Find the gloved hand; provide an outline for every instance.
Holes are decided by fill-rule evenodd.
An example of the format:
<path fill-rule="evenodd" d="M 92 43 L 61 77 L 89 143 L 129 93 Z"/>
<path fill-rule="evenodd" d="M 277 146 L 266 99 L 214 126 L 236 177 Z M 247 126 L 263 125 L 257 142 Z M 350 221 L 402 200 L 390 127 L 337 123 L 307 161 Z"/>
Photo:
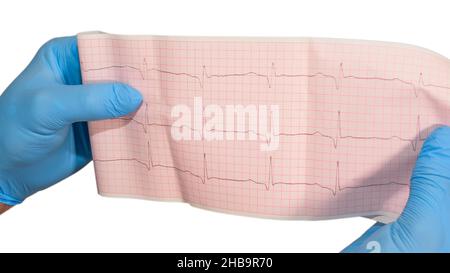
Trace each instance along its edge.
<path fill-rule="evenodd" d="M 387 224 L 376 223 L 358 239 L 342 251 L 344 252 L 450 252 L 450 127 L 439 127 L 426 140 L 419 155 L 411 177 L 410 195 L 404 210 L 395 222 Z"/>
<path fill-rule="evenodd" d="M 112 118 L 125 115 L 136 110 L 142 101 L 142 96 L 138 91 L 124 84 L 118 83 L 108 83 L 81 85 L 81 78 L 76 37 L 55 38 L 43 45 L 26 69 L 16 78 L 0 97 L 0 202 L 9 205 L 16 205 L 29 196 L 52 185 L 76 172 L 88 163 L 92 158 L 86 121 Z"/>

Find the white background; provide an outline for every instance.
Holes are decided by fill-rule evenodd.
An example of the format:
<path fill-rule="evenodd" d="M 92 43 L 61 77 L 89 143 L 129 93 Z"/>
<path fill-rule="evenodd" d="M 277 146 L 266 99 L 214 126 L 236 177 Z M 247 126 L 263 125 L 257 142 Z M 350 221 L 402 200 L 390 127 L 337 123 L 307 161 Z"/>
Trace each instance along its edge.
<path fill-rule="evenodd" d="M 106 32 L 127 34 L 193 35 L 306 36 L 366 39 L 392 41 L 414 44 L 431 49 L 450 57 L 450 1 L 343 1 L 261 1 L 228 0 L 218 1 L 95 1 L 17 1 L 1 0 L 0 5 L 0 93 L 25 67 L 41 44 L 53 37 L 70 35 L 89 30 L 101 30 Z M 268 220 L 221 214 L 194 208 L 185 204 L 106 198 L 97 195 L 92 162 L 78 173 L 55 186 L 31 197 L 22 204 L 0 216 L 0 251 L 152 251 L 156 252 L 195 251 L 257 251 L 280 251 L 299 252 L 303 251 L 338 252 L 374 223 L 368 219 L 357 218 L 317 222 Z"/>

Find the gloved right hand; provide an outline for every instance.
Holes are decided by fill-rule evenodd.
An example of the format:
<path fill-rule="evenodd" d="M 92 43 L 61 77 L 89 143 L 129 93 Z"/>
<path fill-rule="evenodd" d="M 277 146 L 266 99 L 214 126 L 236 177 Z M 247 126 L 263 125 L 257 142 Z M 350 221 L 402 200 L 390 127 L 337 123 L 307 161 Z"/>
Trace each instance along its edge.
<path fill-rule="evenodd" d="M 138 91 L 127 85 L 119 83 L 109 83 L 81 85 L 81 77 L 76 37 L 54 39 L 45 44 L 38 52 L 26 69 L 19 75 L 0 97 L 0 203 L 11 205 L 19 204 L 26 198 L 34 193 L 52 185 L 76 172 L 88 163 L 92 158 L 86 121 L 114 118 L 128 114 L 136 110 L 142 101 L 142 96 Z"/>

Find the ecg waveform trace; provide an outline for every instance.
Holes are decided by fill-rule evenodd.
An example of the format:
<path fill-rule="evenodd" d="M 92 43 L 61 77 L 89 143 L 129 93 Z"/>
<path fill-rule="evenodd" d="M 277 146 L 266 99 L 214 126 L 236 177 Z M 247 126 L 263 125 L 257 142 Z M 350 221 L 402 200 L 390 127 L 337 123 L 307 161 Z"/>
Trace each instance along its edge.
<path fill-rule="evenodd" d="M 417 151 L 418 143 L 423 141 L 427 138 L 423 136 L 420 123 L 420 115 L 417 116 L 416 131 L 416 137 L 412 138 L 408 138 L 395 135 L 386 137 L 374 136 L 363 136 L 343 135 L 341 127 L 341 112 L 337 111 L 337 134 L 335 135 L 325 134 L 318 130 L 310 132 L 303 132 L 305 131 L 287 133 L 287 132 L 274 133 L 273 136 L 284 136 L 288 137 L 303 136 L 316 136 L 325 138 L 330 140 L 334 149 L 337 149 L 339 139 L 371 140 L 395 140 L 407 142 L 409 143 L 413 151 Z M 140 125 L 146 134 L 149 126 L 173 128 L 177 128 L 181 129 L 186 128 L 191 131 L 196 132 L 200 132 L 201 130 L 193 128 L 189 126 L 178 126 L 171 124 L 148 122 L 148 103 L 144 102 L 147 122 L 140 121 L 133 117 L 120 117 L 116 119 L 123 120 L 132 121 Z M 260 137 L 266 138 L 266 143 L 270 143 L 270 139 L 267 135 L 251 130 L 223 130 L 211 129 L 206 132 L 239 133 L 250 133 Z"/>
<path fill-rule="evenodd" d="M 409 183 L 403 183 L 394 181 L 390 181 L 381 183 L 376 183 L 354 186 L 341 186 L 339 174 L 339 161 L 336 162 L 336 174 L 334 187 L 329 187 L 316 182 L 312 183 L 306 182 L 294 182 L 274 181 L 273 172 L 272 156 L 269 157 L 269 174 L 266 181 L 259 181 L 251 178 L 241 179 L 230 178 L 215 176 L 209 176 L 206 153 L 203 154 L 203 175 L 198 174 L 190 170 L 181 168 L 174 166 L 162 164 L 154 163 L 152 157 L 151 153 L 150 140 L 147 143 L 147 151 L 148 157 L 146 161 L 136 158 L 99 159 L 101 158 L 94 159 L 95 162 L 108 162 L 133 161 L 145 167 L 149 172 L 155 168 L 166 168 L 173 169 L 179 172 L 188 174 L 198 179 L 203 185 L 208 181 L 216 180 L 221 181 L 244 182 L 248 182 L 264 186 L 266 190 L 270 190 L 270 186 L 283 185 L 291 186 L 295 185 L 316 186 L 329 191 L 334 197 L 339 192 L 349 189 L 356 189 L 379 186 L 392 185 L 409 186 Z"/>
<path fill-rule="evenodd" d="M 274 181 L 273 172 L 272 156 L 269 156 L 269 176 L 266 182 L 256 180 L 251 178 L 241 179 L 228 178 L 224 177 L 210 176 L 208 173 L 206 153 L 203 153 L 203 175 L 197 174 L 193 171 L 173 166 L 161 164 L 155 164 L 152 159 L 150 141 L 147 141 L 147 157 L 146 162 L 137 158 L 94 159 L 95 162 L 101 162 L 134 161 L 144 166 L 149 171 L 154 168 L 170 168 L 180 172 L 189 174 L 199 179 L 204 185 L 207 181 L 216 180 L 222 181 L 249 182 L 259 185 L 264 185 L 267 191 L 271 186 L 280 185 L 296 185 L 317 186 L 330 191 L 334 197 L 337 193 L 346 189 L 355 189 L 369 187 L 389 185 L 396 185 L 409 186 L 409 183 L 404 183 L 393 181 L 355 186 L 341 186 L 339 176 L 339 161 L 336 162 L 336 174 L 334 187 L 328 187 L 319 183 L 297 182 L 292 182 Z M 413 151 L 417 150 L 418 141 L 423 141 L 427 138 L 421 136 L 420 121 L 420 116 L 417 117 L 417 131 L 416 138 L 410 139 L 397 136 L 384 137 L 368 136 L 358 136 L 342 135 L 340 123 L 341 115 L 338 111 L 337 128 L 338 133 L 336 137 L 316 131 L 310 133 L 306 132 L 288 133 L 279 133 L 278 136 L 285 136 L 289 137 L 298 136 L 320 136 L 331 140 L 334 148 L 337 149 L 338 139 L 345 139 L 368 140 L 372 139 L 381 140 L 389 140 L 396 139 L 400 141 L 404 141 L 409 142 Z M 149 122 L 148 113 L 148 103 L 144 102 L 146 122 L 142 122 L 132 117 L 119 117 L 120 120 L 135 122 L 141 126 L 146 135 L 149 131 L 149 127 L 153 126 L 170 128 L 175 126 L 171 124 L 155 123 Z M 225 130 L 221 132 L 246 133 L 251 132 L 256 135 L 262 135 L 257 132 L 249 130 L 241 131 L 235 130 L 231 131 Z M 192 131 L 197 131 L 199 130 L 189 127 L 187 128 Z"/>
<path fill-rule="evenodd" d="M 332 75 L 321 72 L 316 72 L 312 74 L 295 74 L 277 73 L 274 62 L 271 67 L 272 74 L 263 74 L 251 71 L 241 73 L 211 74 L 208 73 L 205 65 L 202 66 L 202 72 L 200 76 L 198 75 L 192 74 L 185 72 L 177 72 L 159 69 L 157 68 L 148 68 L 148 63 L 145 57 L 143 60 L 143 68 L 127 64 L 112 65 L 92 68 L 83 68 L 85 72 L 95 71 L 118 68 L 119 69 L 130 69 L 138 71 L 142 80 L 146 80 L 148 76 L 146 76 L 149 71 L 153 71 L 174 76 L 183 76 L 191 78 L 197 81 L 200 86 L 203 90 L 206 79 L 218 78 L 254 76 L 264 78 L 269 88 L 272 86 L 273 78 L 292 78 L 297 77 L 299 78 L 304 77 L 309 78 L 318 77 L 318 76 L 331 79 L 334 83 L 335 89 L 338 90 L 340 89 L 339 79 L 369 80 L 390 81 L 396 81 L 411 87 L 415 96 L 418 97 L 418 90 L 422 87 L 430 87 L 450 90 L 450 86 L 441 85 L 429 83 L 425 83 L 423 79 L 423 73 L 420 72 L 419 77 L 416 83 L 404 80 L 397 77 L 387 78 L 371 76 L 372 77 L 366 77 L 354 75 L 346 75 L 344 71 L 343 62 L 339 64 L 340 72 L 339 76 Z"/>
<path fill-rule="evenodd" d="M 302 67 L 266 57 L 268 50 L 258 55 L 268 66 L 258 64 L 257 69 L 231 64 L 232 57 L 228 60 L 219 55 L 208 54 L 188 55 L 203 43 L 172 43 L 178 54 L 172 56 L 169 45 L 160 40 L 145 40 L 122 37 L 85 35 L 79 39 L 80 59 L 83 82 L 126 79 L 130 84 L 144 87 L 144 101 L 138 113 L 108 121 L 108 126 L 102 120 L 89 124 L 99 191 L 110 194 L 156 197 L 169 195 L 189 203 L 227 211 L 276 216 L 335 217 L 346 215 L 372 215 L 378 213 L 392 220 L 400 213 L 407 199 L 410 185 L 405 173 L 413 167 L 413 160 L 432 127 L 443 123 L 443 117 L 433 117 L 433 113 L 444 113 L 429 111 L 430 97 L 446 98 L 441 105 L 450 108 L 450 81 L 443 71 L 449 68 L 433 61 L 437 57 L 425 51 L 419 60 L 424 63 L 419 70 L 408 64 L 413 57 L 403 59 L 404 56 L 420 56 L 420 50 L 382 44 L 383 51 L 379 51 L 380 45 L 337 41 L 308 40 L 308 49 L 316 47 L 313 51 L 323 59 L 316 68 L 296 71 L 292 67 Z M 277 97 L 277 84 L 284 85 L 284 91 L 311 93 L 318 102 L 329 93 L 313 93 L 319 88 L 332 89 L 328 101 L 342 96 L 347 107 L 335 102 L 333 109 L 326 109 L 326 116 L 311 116 L 328 123 L 317 127 L 297 124 L 281 125 L 279 132 L 269 135 L 250 129 L 245 130 L 216 128 L 204 129 L 205 121 L 203 116 L 201 129 L 188 125 L 177 126 L 160 117 L 170 115 L 165 110 L 154 114 L 152 96 L 165 96 L 168 91 L 162 83 L 166 81 L 174 88 L 170 98 L 176 100 L 177 93 L 193 81 L 198 87 L 188 92 L 200 92 L 214 102 L 214 98 L 220 98 L 212 88 L 230 86 L 233 93 L 247 84 L 260 88 L 264 83 L 264 96 Z M 220 161 L 226 153 L 219 140 L 208 142 L 208 153 L 205 148 L 206 140 L 202 137 L 200 142 L 187 144 L 192 146 L 182 148 L 183 142 L 168 139 L 172 128 L 187 130 L 196 135 L 213 132 L 254 135 L 268 145 L 278 136 L 284 145 L 310 143 L 325 150 L 311 157 L 312 161 L 301 168 L 310 167 L 315 171 L 289 171 L 287 166 L 298 166 L 290 163 L 308 159 L 291 158 L 288 153 L 260 152 L 259 161 L 244 163 L 245 155 L 234 163 L 232 158 Z M 352 131 L 358 113 L 352 105 L 365 102 L 369 108 L 371 100 L 351 100 L 352 96 L 359 97 L 357 93 L 347 94 L 347 88 L 353 92 L 366 86 L 371 90 L 381 90 L 387 93 L 367 94 L 367 98 L 399 100 L 398 111 L 406 117 L 396 117 L 405 127 L 383 130 L 368 130 L 369 126 Z M 102 146 L 102 139 L 110 138 L 119 145 L 124 144 L 124 135 L 136 134 L 140 151 L 125 155 L 107 151 L 112 145 Z M 377 160 L 377 150 L 369 145 L 380 145 L 381 154 L 389 154 L 389 148 L 403 153 L 386 159 L 389 163 L 371 176 L 369 170 L 380 164 Z M 146 52 L 147 46 L 151 55 L 156 52 L 165 58 L 186 58 L 199 66 L 173 62 L 155 62 Z M 159 182 L 149 188 L 144 184 L 154 181 L 151 177 L 163 178 L 164 183 L 181 186 L 163 194 L 158 192 Z M 113 175 L 119 170 L 146 178 L 127 182 Z M 358 165 L 356 154 L 367 152 L 367 169 L 348 169 Z M 228 66 L 233 70 L 213 71 L 214 64 L 204 62 L 204 57 L 220 60 L 222 69 Z M 370 55 L 377 64 L 366 70 L 363 55 Z M 284 50 L 283 56 L 295 51 L 286 43 L 280 43 L 279 51 Z M 234 41 L 233 49 L 247 47 L 253 41 Z M 159 82 L 158 91 L 149 88 L 147 81 Z M 239 166 L 237 173 L 221 172 L 221 164 L 228 170 L 234 170 L 234 166 Z M 213 198 L 207 196 L 220 189 L 229 196 L 217 195 Z M 298 84 L 292 79 L 306 79 L 306 87 Z M 153 146 L 159 141 L 166 141 L 167 148 Z M 324 159 L 323 174 L 321 165 L 321 154 L 334 157 Z M 288 112 L 295 117 L 295 111 L 304 111 L 296 106 Z M 243 189 L 253 189 L 260 194 L 243 193 Z M 384 107 L 389 111 L 398 107 L 393 103 Z M 107 47 L 121 49 L 102 52 Z M 180 102 L 189 98 L 181 94 Z M 257 190 L 250 185 L 261 186 L 261 191 Z M 382 128 L 382 124 L 372 124 L 377 128 Z M 210 154 L 220 152 L 222 148 L 224 155 Z M 352 50 L 360 54 L 348 55 Z M 305 46 L 302 42 L 293 46 Z M 407 73 L 395 73 L 396 69 Z M 206 41 L 216 44 L 221 41 Z M 124 165 L 119 162 L 134 162 Z M 314 149 L 305 153 L 314 153 Z M 153 46 L 159 50 L 152 51 Z"/>
<path fill-rule="evenodd" d="M 176 72 L 154 68 L 147 68 L 148 66 L 145 57 L 143 62 L 144 70 L 135 66 L 127 64 L 119 65 L 113 65 L 91 68 L 83 68 L 84 72 L 98 71 L 112 69 L 131 69 L 139 72 L 143 80 L 147 79 L 146 75 L 148 71 L 155 71 L 159 73 L 177 76 L 185 76 L 196 80 L 201 88 L 204 88 L 205 79 L 233 77 L 242 77 L 255 76 L 265 78 L 270 89 L 271 83 L 270 76 L 250 71 L 242 73 L 214 74 L 209 74 L 206 69 L 205 65 L 202 66 L 202 72 L 201 76 L 191 74 L 184 72 Z M 375 76 L 366 77 L 351 75 L 345 75 L 342 61 L 339 66 L 341 72 L 339 77 L 321 72 L 317 72 L 312 74 L 288 74 L 282 73 L 278 74 L 275 69 L 275 64 L 272 62 L 273 73 L 274 77 L 285 77 L 289 78 L 296 77 L 305 77 L 309 78 L 318 76 L 332 79 L 334 83 L 336 90 L 339 90 L 338 79 L 368 80 L 389 81 L 396 81 L 411 87 L 415 97 L 418 97 L 418 90 L 422 87 L 429 87 L 442 89 L 450 91 L 450 87 L 442 85 L 423 82 L 423 73 L 421 72 L 416 85 L 412 81 L 408 81 L 395 77 L 390 78 L 374 77 Z M 275 135 L 280 136 L 299 136 L 303 135 L 318 136 L 330 139 L 336 150 L 338 143 L 338 139 L 345 139 L 349 138 L 354 139 L 371 140 L 369 139 L 386 140 L 397 139 L 397 140 L 409 142 L 413 151 L 416 151 L 419 140 L 424 142 L 425 138 L 421 136 L 420 119 L 420 115 L 417 116 L 416 137 L 412 139 L 394 135 L 386 137 L 372 136 L 361 136 L 343 135 L 341 131 L 341 112 L 337 111 L 337 136 L 325 134 L 319 131 L 307 132 L 281 133 Z M 123 119 L 130 119 L 140 124 L 146 130 L 145 126 L 157 126 L 172 127 L 173 125 L 169 124 L 147 123 L 131 118 L 120 118 Z M 222 132 L 247 133 L 252 133 L 260 137 L 267 137 L 251 130 L 241 131 L 232 131 L 222 130 Z M 188 128 L 193 131 L 197 131 L 194 128 Z M 146 116 L 148 106 L 146 103 Z"/>

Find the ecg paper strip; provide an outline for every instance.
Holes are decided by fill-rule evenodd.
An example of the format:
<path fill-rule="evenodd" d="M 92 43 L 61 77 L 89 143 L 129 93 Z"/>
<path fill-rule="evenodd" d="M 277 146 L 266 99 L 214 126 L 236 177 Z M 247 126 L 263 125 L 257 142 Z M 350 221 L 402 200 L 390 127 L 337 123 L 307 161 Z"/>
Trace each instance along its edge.
<path fill-rule="evenodd" d="M 119 81 L 127 83 L 141 91 L 145 100 L 138 110 L 129 116 L 108 120 L 88 122 L 98 188 L 101 195 L 184 201 L 198 207 L 239 214 L 274 218 L 319 219 L 359 216 L 373 217 L 384 222 L 393 221 L 401 212 L 408 198 L 410 175 L 423 142 L 434 127 L 450 122 L 450 63 L 447 58 L 422 48 L 402 44 L 351 40 L 307 38 L 256 38 L 129 36 L 94 33 L 78 34 L 78 41 L 83 83 Z M 230 105 L 259 110 L 258 117 L 267 117 L 267 124 L 260 119 L 257 127 L 252 127 L 249 114 L 245 116 L 243 127 L 211 126 L 211 118 L 235 121 L 239 118 L 226 111 Z M 179 126 L 173 114 L 174 109 L 180 106 L 191 114 L 184 119 L 189 124 Z M 183 132 L 187 139 L 174 139 L 173 131 Z M 207 109 L 223 110 L 212 114 Z M 205 139 L 205 134 L 212 134 L 213 138 Z"/>

